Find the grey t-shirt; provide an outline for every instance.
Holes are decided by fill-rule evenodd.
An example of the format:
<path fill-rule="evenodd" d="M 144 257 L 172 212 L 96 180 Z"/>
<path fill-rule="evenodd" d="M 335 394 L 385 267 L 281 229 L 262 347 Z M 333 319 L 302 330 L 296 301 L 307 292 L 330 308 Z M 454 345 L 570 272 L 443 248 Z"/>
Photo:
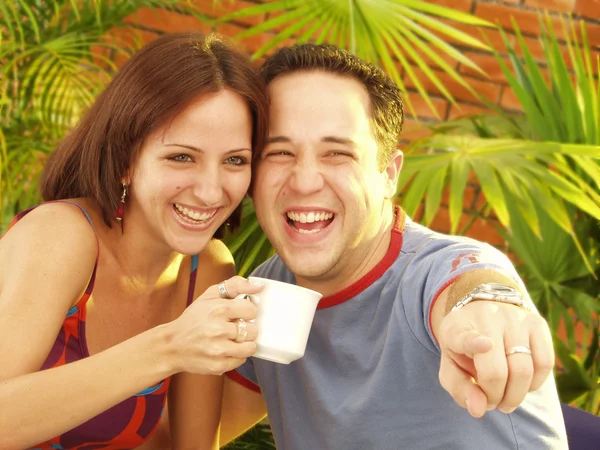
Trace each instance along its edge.
<path fill-rule="evenodd" d="M 507 257 L 492 247 L 472 240 L 438 234 L 407 219 L 400 220 L 392 232 L 392 242 L 386 256 L 369 274 L 342 292 L 322 299 L 317 310 L 304 357 L 286 366 L 252 357 L 236 371 L 247 380 L 258 385 L 265 399 L 278 450 L 418 450 L 425 449 L 464 450 L 547 449 L 560 450 L 568 448 L 563 420 L 554 381 L 551 376 L 540 390 L 529 394 L 523 404 L 509 416 L 497 411 L 488 412 L 482 419 L 474 419 L 452 399 L 439 383 L 440 351 L 432 335 L 429 322 L 430 305 L 452 279 L 469 270 L 489 267 L 519 279 Z M 276 255 L 259 267 L 252 275 L 295 283 L 295 277 Z"/>

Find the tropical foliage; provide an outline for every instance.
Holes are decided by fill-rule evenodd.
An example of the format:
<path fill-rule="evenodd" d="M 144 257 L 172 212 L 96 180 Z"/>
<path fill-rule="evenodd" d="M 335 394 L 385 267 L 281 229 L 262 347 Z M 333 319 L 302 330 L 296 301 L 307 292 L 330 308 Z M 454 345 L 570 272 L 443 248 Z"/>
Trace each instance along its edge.
<path fill-rule="evenodd" d="M 442 188 L 450 189 L 450 214 L 454 231 L 462 210 L 465 176 L 473 174 L 485 195 L 486 202 L 479 212 L 483 218 L 498 217 L 510 251 L 521 261 L 519 269 L 532 297 L 554 332 L 558 359 L 560 364 L 557 379 L 561 399 L 600 414 L 600 353 L 598 349 L 598 337 L 600 310 L 600 217 L 597 210 L 600 205 L 600 85 L 597 76 L 600 61 L 593 61 L 584 26 L 564 22 L 568 59 L 564 61 L 552 22 L 546 20 L 542 37 L 549 80 L 546 80 L 523 40 L 517 25 L 518 50 L 505 38 L 512 70 L 496 55 L 509 82 L 525 112 L 515 117 L 497 109 L 498 114 L 469 117 L 433 126 L 431 137 L 412 143 L 401 183 L 412 181 L 404 191 L 402 202 L 410 213 L 424 202 L 424 222 L 429 223 L 439 208 Z M 576 339 L 578 326 L 584 330 L 581 340 Z M 560 339 L 563 328 L 568 339 Z M 517 57 L 517 50 L 521 51 L 523 58 Z"/>
<path fill-rule="evenodd" d="M 0 195 L 0 230 L 4 229 L 16 212 L 38 202 L 37 182 L 45 160 L 57 143 L 104 87 L 116 70 L 117 62 L 130 56 L 141 44 L 135 24 L 126 19 L 142 8 L 162 9 L 192 15 L 201 20 L 208 20 L 192 3 L 176 0 L 76 1 L 68 0 L 30 1 L 20 0 L 0 0 Z"/>

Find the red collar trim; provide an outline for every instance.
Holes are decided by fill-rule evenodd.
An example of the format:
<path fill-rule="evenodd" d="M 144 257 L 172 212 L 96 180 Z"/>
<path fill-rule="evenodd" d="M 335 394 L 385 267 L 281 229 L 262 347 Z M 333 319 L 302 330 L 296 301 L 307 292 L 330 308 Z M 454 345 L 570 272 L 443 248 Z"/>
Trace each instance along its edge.
<path fill-rule="evenodd" d="M 394 262 L 399 254 L 402 247 L 403 239 L 403 234 L 406 221 L 406 213 L 399 207 L 395 205 L 394 210 L 395 220 L 392 229 L 392 233 L 390 245 L 386 254 L 378 264 L 360 279 L 351 285 L 341 291 L 321 299 L 318 305 L 317 309 L 323 309 L 331 307 L 347 301 L 366 289 L 384 274 Z"/>

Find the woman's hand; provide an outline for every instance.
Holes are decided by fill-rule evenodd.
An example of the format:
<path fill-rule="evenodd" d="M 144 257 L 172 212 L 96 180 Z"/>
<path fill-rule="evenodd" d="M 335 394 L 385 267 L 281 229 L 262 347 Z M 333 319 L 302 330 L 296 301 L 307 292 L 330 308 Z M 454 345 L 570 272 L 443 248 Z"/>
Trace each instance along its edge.
<path fill-rule="evenodd" d="M 211 286 L 187 308 L 179 318 L 169 324 L 171 341 L 175 351 L 175 365 L 177 372 L 188 372 L 198 374 L 220 375 L 237 367 L 256 351 L 257 327 L 249 321 L 256 317 L 257 309 L 246 294 L 254 294 L 262 290 L 262 286 L 254 284 L 243 278 L 237 276 L 224 281 L 219 290 L 219 285 Z"/>

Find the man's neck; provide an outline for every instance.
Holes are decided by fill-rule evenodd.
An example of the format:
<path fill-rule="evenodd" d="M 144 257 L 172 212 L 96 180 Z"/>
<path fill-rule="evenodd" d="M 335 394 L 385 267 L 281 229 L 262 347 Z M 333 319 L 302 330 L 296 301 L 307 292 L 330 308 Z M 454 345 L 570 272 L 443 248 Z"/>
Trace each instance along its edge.
<path fill-rule="evenodd" d="M 385 256 L 388 252 L 391 240 L 391 232 L 396 222 L 394 206 L 390 203 L 385 209 L 376 232 L 360 244 L 357 249 L 353 251 L 350 264 L 342 270 L 337 270 L 335 266 L 328 275 L 315 279 L 304 278 L 297 276 L 296 281 L 298 285 L 320 292 L 326 297 L 337 293 L 352 285 L 361 279 L 371 271 Z M 340 264 L 344 264 L 348 261 L 340 261 Z"/>

